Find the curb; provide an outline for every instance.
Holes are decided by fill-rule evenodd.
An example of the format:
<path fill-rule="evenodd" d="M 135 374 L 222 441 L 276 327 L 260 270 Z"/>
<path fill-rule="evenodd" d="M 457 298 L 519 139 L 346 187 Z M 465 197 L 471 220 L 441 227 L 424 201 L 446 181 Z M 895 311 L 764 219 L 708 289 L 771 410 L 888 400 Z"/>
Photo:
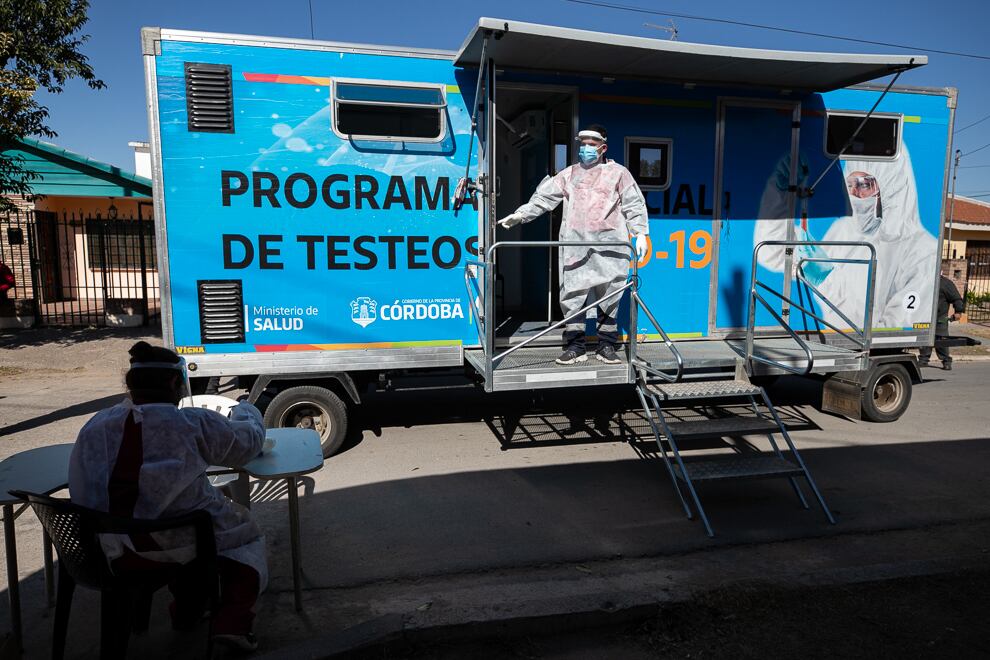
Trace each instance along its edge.
<path fill-rule="evenodd" d="M 751 545 L 725 546 L 695 551 L 675 556 L 611 560 L 453 576 L 404 584 L 394 582 L 353 588 L 311 590 L 306 597 L 315 606 L 318 599 L 334 600 L 326 615 L 356 604 L 376 602 L 378 613 L 341 631 L 325 634 L 257 656 L 265 660 L 335 658 L 364 649 L 381 647 L 383 655 L 420 644 L 500 637 L 540 636 L 641 621 L 657 616 L 667 604 L 689 601 L 700 594 L 725 586 L 770 586 L 792 588 L 850 584 L 943 573 L 969 568 L 985 568 L 990 550 L 990 519 L 955 522 L 914 529 L 853 532 L 843 535 Z M 433 604 L 429 609 L 415 606 L 424 601 Z"/>

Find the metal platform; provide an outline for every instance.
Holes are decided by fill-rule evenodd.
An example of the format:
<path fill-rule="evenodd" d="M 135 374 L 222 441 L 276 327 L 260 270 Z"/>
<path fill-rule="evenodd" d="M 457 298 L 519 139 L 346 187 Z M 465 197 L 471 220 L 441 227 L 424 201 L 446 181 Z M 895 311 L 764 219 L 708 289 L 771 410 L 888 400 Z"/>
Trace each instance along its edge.
<path fill-rule="evenodd" d="M 570 365 L 558 365 L 554 360 L 563 352 L 560 346 L 548 347 L 523 347 L 494 365 L 492 382 L 485 387 L 489 391 L 501 391 L 594 385 L 632 384 L 632 380 L 624 350 L 619 352 L 622 364 L 608 365 L 596 359 L 593 353 L 589 351 L 587 361 Z M 481 350 L 465 350 L 465 359 L 481 374 L 485 373 L 485 357 Z"/>
<path fill-rule="evenodd" d="M 677 342 L 677 347 L 684 359 L 687 368 L 703 369 L 708 368 L 733 368 L 737 360 L 745 356 L 745 340 L 730 339 L 726 340 L 702 340 Z M 864 359 L 859 352 L 850 349 L 809 341 L 808 345 L 814 357 L 813 373 L 829 373 L 838 371 L 859 370 L 865 366 Z M 793 367 L 802 367 L 806 362 L 805 354 L 793 339 L 785 337 L 755 338 L 754 343 L 754 354 Z M 676 365 L 670 352 L 662 343 L 650 342 L 637 345 L 637 356 L 651 364 L 655 369 L 672 370 Z M 788 372 L 754 361 L 754 375 L 781 375 Z"/>
<path fill-rule="evenodd" d="M 594 385 L 632 384 L 635 378 L 629 368 L 626 346 L 617 352 L 623 364 L 607 365 L 595 359 L 593 352 L 589 350 L 587 362 L 570 365 L 558 365 L 554 361 L 562 350 L 559 345 L 522 347 L 494 365 L 492 382 L 485 387 L 489 391 L 501 391 Z M 683 357 L 686 371 L 715 370 L 731 371 L 746 350 L 742 340 L 713 340 L 678 341 L 676 347 Z M 812 371 L 818 373 L 859 370 L 865 366 L 863 357 L 857 352 L 844 348 L 809 342 L 815 361 Z M 756 338 L 754 353 L 785 364 L 800 366 L 805 364 L 804 353 L 791 338 Z M 676 369 L 676 363 L 670 351 L 662 342 L 637 343 L 637 358 L 646 362 L 655 369 L 671 372 Z M 485 357 L 481 349 L 466 349 L 464 354 L 467 362 L 480 374 L 485 374 Z M 754 375 L 783 374 L 787 372 L 761 363 L 754 363 Z"/>

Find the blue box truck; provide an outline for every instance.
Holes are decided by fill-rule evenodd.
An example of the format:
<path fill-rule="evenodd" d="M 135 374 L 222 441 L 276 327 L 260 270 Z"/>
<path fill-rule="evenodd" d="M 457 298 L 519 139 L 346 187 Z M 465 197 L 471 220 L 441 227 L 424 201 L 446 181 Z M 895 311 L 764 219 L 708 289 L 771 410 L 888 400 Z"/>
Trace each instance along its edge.
<path fill-rule="evenodd" d="M 885 422 L 901 416 L 919 373 L 911 348 L 933 345 L 945 185 L 956 95 L 952 88 L 922 88 L 876 82 L 927 63 L 925 56 L 793 52 L 693 44 L 481 18 L 457 52 L 146 28 L 143 36 L 165 342 L 187 358 L 194 381 L 236 375 L 264 409 L 268 426 L 311 425 L 320 430 L 327 456 L 344 441 L 348 408 L 359 403 L 363 389 L 398 372 L 460 369 L 487 391 L 739 379 L 757 382 L 788 373 L 827 376 L 824 407 L 846 415 Z M 559 210 L 523 226 L 502 230 L 494 222 L 526 201 L 540 179 L 576 162 L 576 130 L 591 121 L 609 128 L 609 157 L 627 166 L 642 189 L 649 209 L 651 247 L 621 293 L 622 364 L 556 365 L 563 320 L 557 300 Z"/>

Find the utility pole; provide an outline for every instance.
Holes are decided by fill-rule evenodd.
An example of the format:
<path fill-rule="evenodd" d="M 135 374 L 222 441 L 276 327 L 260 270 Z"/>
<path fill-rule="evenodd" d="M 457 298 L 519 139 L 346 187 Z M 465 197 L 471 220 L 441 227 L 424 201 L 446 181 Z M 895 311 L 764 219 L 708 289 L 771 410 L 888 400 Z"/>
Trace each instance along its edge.
<path fill-rule="evenodd" d="M 954 218 L 955 191 L 956 185 L 956 178 L 958 171 L 961 154 L 961 150 L 957 149 L 955 153 L 953 177 L 952 182 L 952 198 L 950 203 L 949 216 L 948 243 L 948 253 L 949 258 L 952 258 L 951 249 L 952 229 Z"/>

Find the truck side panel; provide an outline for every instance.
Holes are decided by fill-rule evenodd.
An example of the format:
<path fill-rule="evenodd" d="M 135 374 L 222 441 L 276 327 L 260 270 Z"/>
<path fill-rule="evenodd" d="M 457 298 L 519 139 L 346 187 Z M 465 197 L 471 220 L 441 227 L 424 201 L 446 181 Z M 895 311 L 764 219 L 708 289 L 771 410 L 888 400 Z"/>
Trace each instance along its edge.
<path fill-rule="evenodd" d="M 470 126 L 469 96 L 474 94 L 474 74 L 458 72 L 447 59 L 163 40 L 154 63 L 158 97 L 164 224 L 167 243 L 172 335 L 166 339 L 182 353 L 200 354 L 201 373 L 257 373 L 277 369 L 280 362 L 370 370 L 384 363 L 431 366 L 460 360 L 460 344 L 477 340 L 463 282 L 463 261 L 476 255 L 477 209 L 471 202 L 456 210 L 451 199 L 457 179 L 465 174 Z M 333 130 L 331 84 L 340 79 L 428 84 L 443 92 L 445 130 L 438 142 L 391 141 L 350 138 Z M 229 65 L 232 84 L 233 130 L 228 132 L 191 131 L 187 109 L 187 64 Z M 237 300 L 239 317 L 230 320 L 231 300 Z"/>

